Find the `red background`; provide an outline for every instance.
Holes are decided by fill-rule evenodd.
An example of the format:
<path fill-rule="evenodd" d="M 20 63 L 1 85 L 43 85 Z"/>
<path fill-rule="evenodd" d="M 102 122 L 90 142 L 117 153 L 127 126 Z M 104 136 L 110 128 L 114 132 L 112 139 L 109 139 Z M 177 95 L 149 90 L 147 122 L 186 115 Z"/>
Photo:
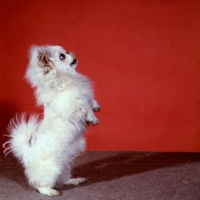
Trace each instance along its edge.
<path fill-rule="evenodd" d="M 1 133 L 0 142 L 6 141 L 3 135 L 10 118 L 17 112 L 41 112 L 41 109 L 35 107 L 33 91 L 23 78 L 28 61 L 28 50 L 31 45 L 43 45 L 47 44 L 63 46 L 66 50 L 74 52 L 79 60 L 78 70 L 82 73 L 89 76 L 94 82 L 95 92 L 97 99 L 101 105 L 102 109 L 97 115 L 100 121 L 100 125 L 94 128 L 90 127 L 86 134 L 88 145 L 88 150 L 131 150 L 154 151 L 191 151 L 200 152 L 200 0 L 189 0 L 106 0 L 93 1 L 85 0 L 47 0 L 37 1 L 32 0 L 26 1 L 4 0 L 1 4 L 1 19 L 0 78 L 0 129 Z"/>

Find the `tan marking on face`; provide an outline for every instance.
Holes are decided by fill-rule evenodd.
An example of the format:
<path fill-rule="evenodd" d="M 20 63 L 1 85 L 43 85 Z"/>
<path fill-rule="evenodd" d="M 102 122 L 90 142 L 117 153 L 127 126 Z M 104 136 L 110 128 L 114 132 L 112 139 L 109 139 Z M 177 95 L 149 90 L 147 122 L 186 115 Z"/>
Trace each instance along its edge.
<path fill-rule="evenodd" d="M 39 63 L 38 63 L 40 67 L 42 67 L 44 69 L 44 73 L 45 75 L 49 73 L 53 68 L 53 63 L 50 59 L 50 55 L 49 52 L 44 52 L 46 53 L 39 53 L 38 55 L 38 59 Z"/>

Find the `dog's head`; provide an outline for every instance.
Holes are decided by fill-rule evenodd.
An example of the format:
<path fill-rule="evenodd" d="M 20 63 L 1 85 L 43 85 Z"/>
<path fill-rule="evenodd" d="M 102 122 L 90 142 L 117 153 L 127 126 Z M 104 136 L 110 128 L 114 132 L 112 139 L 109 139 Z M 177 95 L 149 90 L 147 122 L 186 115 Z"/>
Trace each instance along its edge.
<path fill-rule="evenodd" d="M 72 74 L 77 72 L 75 70 L 78 63 L 77 59 L 75 57 L 72 53 L 69 53 L 59 46 L 33 46 L 30 51 L 30 62 L 27 70 L 26 75 L 27 80 L 31 83 L 33 87 L 37 86 L 40 81 L 42 81 L 46 80 L 51 77 L 58 75 L 56 74 L 61 74 L 65 73 Z"/>

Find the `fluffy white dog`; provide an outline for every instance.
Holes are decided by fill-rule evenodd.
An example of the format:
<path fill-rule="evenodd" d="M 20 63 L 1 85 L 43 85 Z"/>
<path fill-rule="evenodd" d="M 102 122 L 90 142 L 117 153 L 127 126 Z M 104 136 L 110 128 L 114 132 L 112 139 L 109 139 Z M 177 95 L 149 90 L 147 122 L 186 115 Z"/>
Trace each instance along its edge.
<path fill-rule="evenodd" d="M 31 115 L 27 121 L 25 115 L 12 119 L 8 128 L 10 140 L 4 144 L 5 154 L 12 152 L 18 158 L 25 168 L 25 173 L 28 179 L 30 185 L 37 189 L 40 193 L 49 196 L 55 196 L 61 194 L 53 188 L 57 185 L 70 184 L 76 185 L 85 181 L 85 178 L 71 178 L 70 169 L 74 159 L 77 155 L 85 149 L 85 143 L 84 132 L 89 124 L 96 125 L 99 123 L 93 111 L 99 111 L 100 107 L 93 95 L 92 85 L 88 78 L 82 75 L 75 70 L 78 62 L 74 55 L 65 51 L 61 46 L 32 46 L 30 53 L 30 61 L 26 73 L 26 78 L 35 89 L 37 103 L 44 106 L 44 117 L 40 122 L 36 115 Z"/>

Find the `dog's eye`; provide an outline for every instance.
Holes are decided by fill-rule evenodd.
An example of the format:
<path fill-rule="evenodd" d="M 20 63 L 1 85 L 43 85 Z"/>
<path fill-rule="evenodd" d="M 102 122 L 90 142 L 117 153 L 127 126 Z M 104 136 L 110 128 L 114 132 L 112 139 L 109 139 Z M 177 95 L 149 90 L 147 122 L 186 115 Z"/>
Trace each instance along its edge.
<path fill-rule="evenodd" d="M 65 54 L 61 53 L 60 56 L 60 60 L 65 60 Z"/>

